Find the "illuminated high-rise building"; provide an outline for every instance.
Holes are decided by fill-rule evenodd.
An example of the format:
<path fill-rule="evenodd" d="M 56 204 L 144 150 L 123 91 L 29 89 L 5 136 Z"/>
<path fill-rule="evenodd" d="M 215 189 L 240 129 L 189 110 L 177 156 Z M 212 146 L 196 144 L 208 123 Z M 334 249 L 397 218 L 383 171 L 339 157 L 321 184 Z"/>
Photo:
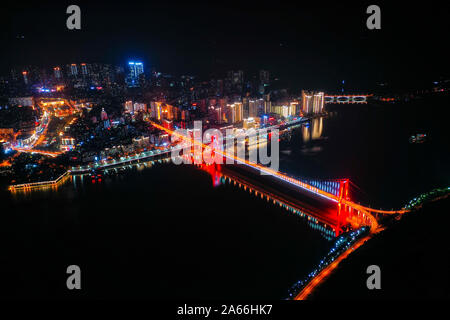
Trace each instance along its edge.
<path fill-rule="evenodd" d="M 171 105 L 167 104 L 163 104 L 162 107 L 161 112 L 161 116 L 163 119 L 172 120 L 174 119 L 174 107 Z"/>
<path fill-rule="evenodd" d="M 295 115 L 296 107 L 295 105 L 291 104 L 287 105 L 286 103 L 285 105 L 281 105 L 275 106 L 272 107 L 272 112 L 277 114 L 285 118 L 287 118 Z"/>
<path fill-rule="evenodd" d="M 241 103 L 235 103 L 236 109 L 236 122 L 240 122 L 243 121 L 243 104 Z"/>
<path fill-rule="evenodd" d="M 157 119 L 158 111 L 159 106 L 158 106 L 157 102 L 151 100 L 149 108 L 150 118 L 155 119 Z"/>
<path fill-rule="evenodd" d="M 258 103 L 260 99 L 256 100 L 249 100 L 248 117 L 255 118 L 258 116 Z"/>
<path fill-rule="evenodd" d="M 63 151 L 69 151 L 74 149 L 75 145 L 75 139 L 71 137 L 64 137 L 61 139 L 60 148 Z"/>
<path fill-rule="evenodd" d="M 22 73 L 25 85 L 28 85 L 28 73 L 27 71 L 23 71 Z"/>
<path fill-rule="evenodd" d="M 88 75 L 88 71 L 87 66 L 85 63 L 82 63 L 81 66 L 81 74 L 85 76 Z"/>
<path fill-rule="evenodd" d="M 222 109 L 223 111 L 226 108 L 228 99 L 226 98 L 222 98 L 218 100 L 218 104 Z"/>
<path fill-rule="evenodd" d="M 311 114 L 313 110 L 313 97 L 312 93 L 302 90 L 302 110 L 303 114 Z"/>
<path fill-rule="evenodd" d="M 229 92 L 242 92 L 244 85 L 244 73 L 241 69 L 237 71 L 229 71 L 227 75 L 227 86 L 226 91 Z"/>
<path fill-rule="evenodd" d="M 265 107 L 265 103 L 264 99 L 260 98 L 256 100 L 255 101 L 257 110 L 256 111 L 256 117 L 258 117 L 263 114 L 264 114 Z"/>
<path fill-rule="evenodd" d="M 303 114 L 317 114 L 322 112 L 323 111 L 324 103 L 324 93 L 322 92 L 312 92 L 302 91 L 302 110 Z"/>
<path fill-rule="evenodd" d="M 77 66 L 76 64 L 71 64 L 70 67 L 70 73 L 72 76 L 76 76 L 78 75 L 78 71 Z"/>
<path fill-rule="evenodd" d="M 235 85 L 239 85 L 243 84 L 244 80 L 244 74 L 242 70 L 237 70 L 239 71 L 229 71 L 228 74 L 228 79 L 231 80 L 232 84 Z"/>
<path fill-rule="evenodd" d="M 212 107 L 214 112 L 214 119 L 217 123 L 221 124 L 223 122 L 223 118 L 222 107 L 220 106 L 215 106 L 217 107 Z"/>
<path fill-rule="evenodd" d="M 271 105 L 270 94 L 265 94 L 264 97 L 264 108 L 263 113 L 266 114 L 270 113 L 271 109 Z"/>
<path fill-rule="evenodd" d="M 125 112 L 126 113 L 134 114 L 140 112 L 147 112 L 147 104 L 139 102 L 134 102 L 131 100 L 125 102 L 124 106 Z M 156 102 L 151 102 L 150 105 L 150 115 L 152 118 L 156 118 L 158 113 L 161 114 L 161 104 Z"/>
<path fill-rule="evenodd" d="M 186 110 L 182 110 L 181 113 L 181 119 L 182 121 L 186 121 L 189 120 L 190 116 L 189 113 L 190 112 Z"/>
<path fill-rule="evenodd" d="M 313 113 L 318 114 L 316 113 L 320 113 L 323 111 L 324 103 L 324 93 L 322 92 L 316 92 L 318 93 L 314 93 L 313 104 Z"/>
<path fill-rule="evenodd" d="M 54 70 L 54 75 L 56 79 L 61 79 L 61 68 L 59 67 L 55 67 Z"/>
<path fill-rule="evenodd" d="M 140 77 L 140 75 L 144 73 L 143 63 L 141 62 L 130 61 L 128 64 L 129 70 L 127 78 L 127 83 L 128 87 L 138 87 L 140 83 L 139 81 Z"/>
<path fill-rule="evenodd" d="M 237 123 L 243 121 L 243 104 L 241 103 L 235 103 L 227 105 L 227 117 L 228 123 Z"/>
<path fill-rule="evenodd" d="M 133 112 L 147 112 L 147 105 L 144 103 L 135 102 L 133 105 Z"/>
<path fill-rule="evenodd" d="M 250 99 L 248 97 L 244 97 L 242 98 L 243 108 L 243 118 L 248 118 L 249 116 L 249 105 Z"/>
<path fill-rule="evenodd" d="M 134 109 L 133 108 L 133 101 L 129 100 L 131 101 L 126 101 L 124 105 L 125 111 L 127 113 L 133 113 Z"/>

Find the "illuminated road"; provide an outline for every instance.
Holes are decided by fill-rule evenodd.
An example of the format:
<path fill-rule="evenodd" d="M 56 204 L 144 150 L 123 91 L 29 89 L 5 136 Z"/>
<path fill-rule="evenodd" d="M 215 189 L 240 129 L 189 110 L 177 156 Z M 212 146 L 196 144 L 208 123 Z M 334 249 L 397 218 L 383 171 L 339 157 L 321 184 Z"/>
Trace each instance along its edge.
<path fill-rule="evenodd" d="M 12 149 L 19 152 L 32 153 L 40 154 L 49 156 L 53 157 L 57 157 L 59 155 L 63 153 L 61 152 L 56 152 L 48 151 L 33 149 L 22 148 L 16 147 L 12 147 Z"/>
<path fill-rule="evenodd" d="M 328 277 L 337 267 L 340 262 L 345 259 L 353 252 L 361 246 L 371 238 L 368 236 L 363 238 L 358 241 L 352 246 L 344 252 L 334 261 L 325 268 L 306 285 L 295 298 L 294 300 L 306 300 L 308 296 L 312 293 L 312 291 L 328 278 Z"/>
<path fill-rule="evenodd" d="M 48 156 L 56 157 L 64 152 L 56 151 L 41 150 L 37 149 L 42 142 L 48 137 L 48 125 L 50 124 L 50 120 L 52 112 L 51 111 L 47 105 L 53 106 L 53 104 L 58 104 L 56 105 L 62 104 L 58 101 L 54 102 L 38 103 L 38 104 L 43 111 L 42 115 L 40 119 L 40 123 L 44 125 L 42 132 L 38 133 L 36 129 L 33 135 L 36 137 L 35 141 L 29 144 L 24 147 L 12 147 L 12 149 L 19 152 L 40 154 Z M 66 124 L 72 124 L 75 118 L 69 120 L 71 121 L 67 120 Z M 70 106 L 69 102 L 63 99 L 63 104 L 65 103 Z M 54 114 L 57 112 L 53 110 Z"/>
<path fill-rule="evenodd" d="M 40 120 L 40 123 L 45 123 L 45 126 L 41 133 L 38 133 L 36 129 L 32 136 L 36 136 L 36 140 L 30 144 L 25 147 L 18 147 L 12 146 L 12 149 L 19 152 L 32 153 L 38 153 L 52 156 L 56 156 L 51 152 L 36 150 L 33 149 L 33 146 L 37 146 L 38 145 L 44 141 L 48 128 L 48 125 L 49 121 L 47 116 L 47 112 L 45 111 L 42 116 Z"/>

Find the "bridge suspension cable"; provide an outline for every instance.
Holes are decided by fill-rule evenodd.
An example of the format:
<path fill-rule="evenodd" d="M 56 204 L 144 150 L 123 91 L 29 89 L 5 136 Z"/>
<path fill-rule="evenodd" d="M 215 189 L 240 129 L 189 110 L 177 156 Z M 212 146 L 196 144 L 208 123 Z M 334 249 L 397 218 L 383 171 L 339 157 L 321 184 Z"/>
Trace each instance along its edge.
<path fill-rule="evenodd" d="M 327 192 L 279 172 L 269 168 L 238 157 L 221 150 L 215 150 L 215 152 L 220 154 L 224 157 L 227 157 L 233 159 L 237 162 L 254 168 L 260 171 L 278 178 L 315 194 L 336 202 L 341 203 L 357 210 L 368 213 L 395 214 L 402 214 L 411 211 L 407 209 L 393 210 L 381 210 L 374 209 L 357 204 L 351 201 Z M 194 145 L 198 145 L 206 149 L 208 146 L 199 141 L 166 128 L 152 121 L 149 121 L 153 126 L 168 133 L 168 134 L 173 135 L 185 140 L 190 140 Z M 370 219 L 375 223 L 376 219 L 370 215 L 374 219 Z"/>

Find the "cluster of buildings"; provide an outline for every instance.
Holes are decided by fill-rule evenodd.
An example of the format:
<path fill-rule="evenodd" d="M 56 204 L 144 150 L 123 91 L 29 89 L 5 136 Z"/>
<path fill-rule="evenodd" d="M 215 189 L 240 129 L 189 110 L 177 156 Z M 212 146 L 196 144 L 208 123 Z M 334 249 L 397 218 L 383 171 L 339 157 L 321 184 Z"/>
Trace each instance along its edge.
<path fill-rule="evenodd" d="M 191 99 L 189 104 L 185 105 L 178 103 L 170 103 L 165 100 L 154 100 L 146 101 L 142 99 L 127 100 L 124 104 L 125 113 L 133 115 L 142 114 L 146 117 L 159 121 L 169 128 L 190 126 L 186 124 L 193 120 L 204 120 L 211 126 L 225 126 L 229 125 L 240 126 L 247 126 L 251 123 L 261 124 L 265 119 L 290 120 L 297 117 L 324 113 L 325 92 L 302 91 L 301 96 L 290 96 L 285 94 L 280 97 L 273 98 L 270 93 L 259 95 L 247 95 L 243 96 L 238 94 L 221 95 L 205 93 L 203 97 Z M 242 82 L 243 72 L 232 72 L 228 75 L 232 77 L 232 83 L 236 85 Z M 269 83 L 268 74 L 263 72 L 265 84 Z"/>
<path fill-rule="evenodd" d="M 93 105 L 103 106 L 112 111 L 112 115 L 108 115 L 103 107 L 100 114 L 90 114 L 89 119 L 93 129 L 94 135 L 103 130 L 114 130 L 123 126 L 132 126 L 135 121 L 151 119 L 159 122 L 168 129 L 191 128 L 194 120 L 202 120 L 206 126 L 218 128 L 254 128 L 297 119 L 299 117 L 323 113 L 325 97 L 323 92 L 313 91 L 302 91 L 300 95 L 292 95 L 278 85 L 277 80 L 266 70 L 260 70 L 255 74 L 249 75 L 240 70 L 231 70 L 218 77 L 205 81 L 187 75 L 175 76 L 145 69 L 143 61 L 133 60 L 121 66 L 99 63 L 72 63 L 64 65 L 54 66 L 50 69 L 31 67 L 14 68 L 8 77 L 0 76 L 0 97 L 8 97 L 8 105 L 14 106 L 30 107 L 38 111 L 53 110 L 51 115 L 61 119 L 70 115 L 76 110 L 81 115 L 85 109 L 89 113 Z M 139 135 L 145 132 L 137 130 L 132 136 L 134 147 L 168 143 L 167 138 L 161 134 Z M 81 135 L 77 139 L 64 135 L 58 139 L 60 151 L 69 151 L 75 149 L 82 141 L 90 139 Z M 3 140 L 9 140 L 18 132 L 9 128 L 0 126 L 0 132 Z M 33 121 L 29 126 L 29 131 L 22 122 L 22 132 L 38 132 L 42 121 Z M 110 149 L 108 153 L 118 151 Z M 130 134 L 125 132 L 123 138 Z M 22 140 L 25 146 L 28 141 Z"/>
<path fill-rule="evenodd" d="M 315 114 L 319 114 L 323 112 L 324 103 L 325 101 L 325 97 L 324 92 L 320 92 L 306 91 L 302 90 L 302 113 L 306 115 Z"/>
<path fill-rule="evenodd" d="M 188 76 L 175 77 L 155 71 L 145 72 L 143 61 L 130 61 L 125 65 L 115 65 L 103 63 L 72 63 L 64 65 L 58 65 L 50 68 L 34 66 L 25 66 L 11 69 L 10 74 L 6 76 L 0 76 L 0 90 L 3 87 L 8 87 L 8 91 L 20 93 L 26 92 L 46 94 L 61 92 L 68 89 L 74 89 L 90 91 L 96 91 L 109 90 L 109 94 L 115 94 L 120 95 L 136 88 L 149 88 L 150 86 L 164 88 L 174 88 L 183 87 L 188 88 L 194 77 Z"/>
<path fill-rule="evenodd" d="M 272 79 L 270 73 L 266 70 L 261 70 L 255 75 L 247 75 L 241 70 L 229 70 L 223 78 L 216 78 L 205 81 L 198 81 L 192 76 L 175 76 L 145 69 L 142 61 L 128 61 L 125 66 L 116 66 L 100 63 L 73 63 L 62 66 L 54 66 L 50 74 L 45 68 L 25 67 L 20 70 L 13 69 L 8 82 L 19 82 L 26 87 L 32 88 L 31 93 L 50 94 L 57 94 L 68 89 L 81 89 L 94 92 L 108 90 L 108 94 L 127 98 L 126 112 L 133 113 L 140 111 L 145 111 L 142 103 L 155 114 L 153 118 L 159 118 L 156 108 L 151 108 L 147 105 L 152 101 L 161 101 L 180 108 L 179 117 L 188 118 L 187 114 L 181 115 L 183 109 L 191 114 L 200 112 L 208 117 L 210 121 L 218 124 L 242 122 L 245 118 L 257 118 L 264 114 L 273 113 L 285 118 L 301 114 L 322 113 L 324 101 L 324 94 L 320 92 L 303 92 L 301 97 L 289 96 L 277 97 L 274 91 L 281 91 L 272 86 L 277 79 Z M 127 96 L 133 95 L 138 92 L 141 99 L 133 99 L 132 106 L 128 102 Z M 8 81 L 0 77 L 0 86 Z"/>
<path fill-rule="evenodd" d="M 15 68 L 11 70 L 9 77 L 3 78 L 1 82 L 7 82 L 9 86 L 18 92 L 48 93 L 61 92 L 66 88 L 85 89 L 95 90 L 105 87 L 113 87 L 116 81 L 120 80 L 121 69 L 108 64 L 96 63 L 74 63 L 61 66 L 55 66 L 50 69 L 34 66 L 25 66 L 19 69 Z"/>

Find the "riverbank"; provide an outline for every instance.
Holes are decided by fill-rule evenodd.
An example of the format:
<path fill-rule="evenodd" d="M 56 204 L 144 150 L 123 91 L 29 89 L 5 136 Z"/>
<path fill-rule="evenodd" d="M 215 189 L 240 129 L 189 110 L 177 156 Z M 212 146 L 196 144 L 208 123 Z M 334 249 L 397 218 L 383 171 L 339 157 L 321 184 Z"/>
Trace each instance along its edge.
<path fill-rule="evenodd" d="M 417 211 L 402 216 L 401 220 L 382 232 L 376 235 L 349 258 L 343 261 L 326 282 L 310 295 L 310 300 L 348 299 L 450 299 L 450 276 L 448 272 L 450 268 L 450 254 L 448 234 L 448 226 L 450 222 L 450 198 L 447 198 L 427 203 Z M 366 284 L 367 277 L 366 268 L 371 265 L 378 265 L 381 270 L 381 290 L 368 290 Z"/>

